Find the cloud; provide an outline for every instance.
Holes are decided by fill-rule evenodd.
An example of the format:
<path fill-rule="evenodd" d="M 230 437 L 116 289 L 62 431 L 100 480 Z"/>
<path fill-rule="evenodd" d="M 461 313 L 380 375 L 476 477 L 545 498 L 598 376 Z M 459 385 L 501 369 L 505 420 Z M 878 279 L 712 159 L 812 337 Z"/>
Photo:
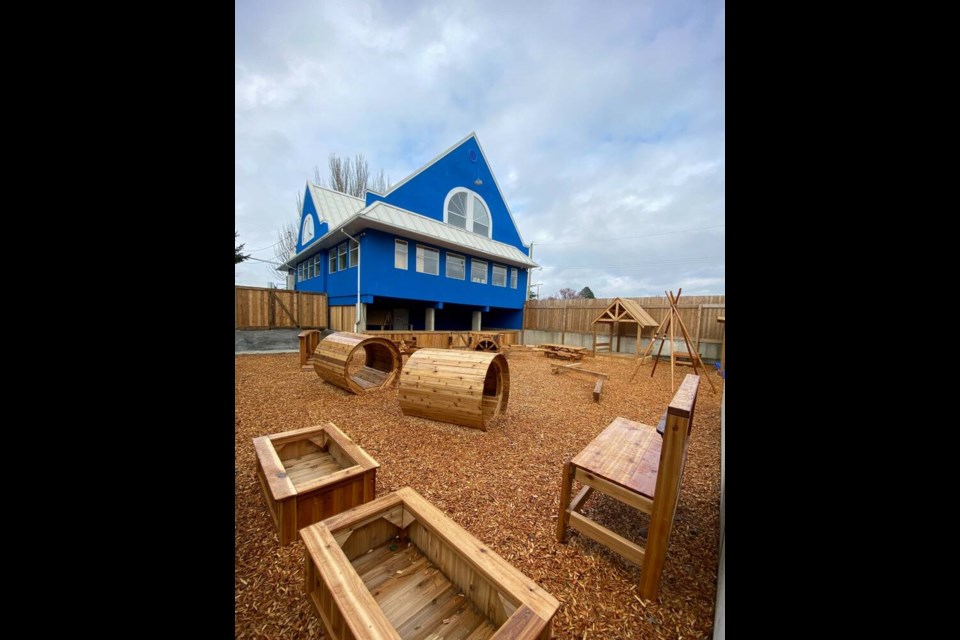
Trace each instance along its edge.
<path fill-rule="evenodd" d="M 682 286 L 690 295 L 724 292 L 724 6 L 722 2 L 562 2 L 549 4 L 513 2 L 289 2 L 236 4 L 235 97 L 235 173 L 236 227 L 249 250 L 275 243 L 277 228 L 295 217 L 295 200 L 318 165 L 323 170 L 329 153 L 365 155 L 374 171 L 381 168 L 397 183 L 472 130 L 477 132 L 525 241 L 533 241 L 535 258 L 544 268 L 533 275 L 544 296 L 566 287 L 590 287 L 598 297 L 652 295 Z M 263 262 L 237 265 L 237 282 L 259 286 L 278 279 Z M 269 247 L 252 255 L 265 260 L 274 257 Z"/>

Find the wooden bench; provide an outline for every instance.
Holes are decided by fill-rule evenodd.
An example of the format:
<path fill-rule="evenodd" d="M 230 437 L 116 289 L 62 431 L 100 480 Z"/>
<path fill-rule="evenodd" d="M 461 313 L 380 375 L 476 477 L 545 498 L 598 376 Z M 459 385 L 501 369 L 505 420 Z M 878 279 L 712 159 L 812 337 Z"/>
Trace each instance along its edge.
<path fill-rule="evenodd" d="M 565 464 L 563 471 L 557 533 L 558 542 L 564 542 L 567 526 L 604 545 L 642 568 L 639 593 L 645 599 L 656 598 L 673 522 L 693 419 L 700 376 L 687 374 L 657 428 L 619 417 L 612 422 L 585 448 Z M 599 491 L 651 516 L 645 549 L 581 514 L 580 510 L 593 491 Z M 571 500 L 573 480 L 582 483 L 583 489 Z"/>

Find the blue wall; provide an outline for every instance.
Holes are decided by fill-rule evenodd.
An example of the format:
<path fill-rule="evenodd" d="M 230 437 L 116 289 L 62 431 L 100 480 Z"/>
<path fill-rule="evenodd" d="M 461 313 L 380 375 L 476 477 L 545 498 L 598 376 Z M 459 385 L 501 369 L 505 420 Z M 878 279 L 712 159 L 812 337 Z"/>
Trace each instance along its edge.
<path fill-rule="evenodd" d="M 320 222 L 320 219 L 308 187 L 307 186 L 303 200 L 304 206 L 300 221 L 300 226 L 297 232 L 298 236 L 296 250 L 298 254 L 306 247 L 311 245 L 330 231 L 327 222 Z M 302 235 L 304 218 L 309 215 L 313 217 L 314 225 L 314 237 L 304 245 Z"/>
<path fill-rule="evenodd" d="M 377 296 L 385 296 L 435 302 L 455 303 L 469 305 L 475 308 L 484 306 L 522 309 L 526 294 L 527 275 L 525 270 L 519 269 L 517 289 L 510 288 L 509 265 L 502 265 L 507 267 L 507 287 L 501 287 L 492 285 L 492 260 L 483 259 L 487 262 L 487 284 L 482 284 L 471 282 L 471 255 L 461 251 L 453 252 L 464 256 L 466 260 L 464 281 L 445 276 L 447 250 L 438 247 L 408 239 L 408 270 L 394 268 L 394 240 L 401 237 L 368 228 L 361 237 L 362 293 Z M 416 272 L 416 248 L 418 244 L 439 250 L 439 276 Z M 350 291 L 338 288 L 336 274 L 329 276 L 330 288 L 328 292 L 331 296 L 352 293 L 356 295 L 356 274 L 351 270 L 353 279 Z"/>
<path fill-rule="evenodd" d="M 398 207 L 441 221 L 444 217 L 443 204 L 449 191 L 457 187 L 463 187 L 478 193 L 489 207 L 492 220 L 492 239 L 514 246 L 528 256 L 528 249 L 524 247 L 507 210 L 505 202 L 496 185 L 475 138 L 471 137 L 414 178 L 385 197 L 367 191 L 366 205 L 381 200 Z M 479 186 L 473 184 L 479 174 L 483 184 Z M 472 162 L 469 155 L 472 150 L 478 161 Z"/>

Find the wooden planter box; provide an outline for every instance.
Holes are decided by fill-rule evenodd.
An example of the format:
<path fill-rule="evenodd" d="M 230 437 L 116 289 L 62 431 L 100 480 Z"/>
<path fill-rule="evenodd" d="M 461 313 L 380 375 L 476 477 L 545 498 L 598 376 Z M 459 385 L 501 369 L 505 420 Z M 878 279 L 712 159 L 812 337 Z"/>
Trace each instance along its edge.
<path fill-rule="evenodd" d="M 375 494 L 376 472 L 380 465 L 333 424 L 329 422 L 321 425 L 255 438 L 253 442 L 257 455 L 257 472 L 265 498 L 276 527 L 281 546 L 295 541 L 299 529 L 374 499 Z"/>
<path fill-rule="evenodd" d="M 560 602 L 450 519 L 408 486 L 299 531 L 306 548 L 305 591 L 319 613 L 327 636 L 336 640 L 371 639 L 413 640 L 441 637 L 447 638 L 548 639 L 552 634 L 552 620 Z"/>

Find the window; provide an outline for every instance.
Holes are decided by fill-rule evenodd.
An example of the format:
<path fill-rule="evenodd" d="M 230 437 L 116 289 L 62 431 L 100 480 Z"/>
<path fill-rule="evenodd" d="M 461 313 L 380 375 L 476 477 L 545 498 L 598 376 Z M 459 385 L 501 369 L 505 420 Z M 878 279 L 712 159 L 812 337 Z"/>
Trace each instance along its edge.
<path fill-rule="evenodd" d="M 307 267 L 306 272 L 307 270 L 306 278 L 309 279 L 313 278 L 315 276 L 314 269 L 314 264 L 312 259 L 309 259 L 306 264 Z"/>
<path fill-rule="evenodd" d="M 416 268 L 417 272 L 435 275 L 439 275 L 439 251 L 434 249 L 418 245 L 416 253 Z"/>
<path fill-rule="evenodd" d="M 329 273 L 335 273 L 337 270 L 337 252 L 336 247 L 332 247 L 329 251 Z"/>
<path fill-rule="evenodd" d="M 487 280 L 487 262 L 475 259 L 471 259 L 471 276 L 472 282 L 486 284 Z"/>
<path fill-rule="evenodd" d="M 465 279 L 465 260 L 464 256 L 453 254 L 448 252 L 446 256 L 446 277 L 463 280 Z"/>
<path fill-rule="evenodd" d="M 305 245 L 313 239 L 315 234 L 313 216 L 308 214 L 304 217 L 301 234 L 301 246 Z"/>
<path fill-rule="evenodd" d="M 444 209 L 444 221 L 453 226 L 487 237 L 491 237 L 491 221 L 488 209 L 482 199 L 474 192 L 461 188 L 456 188 L 449 193 L 446 199 Z"/>
<path fill-rule="evenodd" d="M 300 282 L 304 280 L 303 274 L 304 268 L 304 263 L 299 263 L 297 266 L 297 282 Z"/>
<path fill-rule="evenodd" d="M 338 246 L 338 270 L 342 271 L 347 268 L 347 243 L 345 242 Z"/>
<path fill-rule="evenodd" d="M 320 253 L 318 253 L 313 257 L 315 269 L 315 276 L 320 276 L 322 272 L 322 257 Z"/>
<path fill-rule="evenodd" d="M 395 239 L 395 268 L 404 270 L 408 269 L 408 251 L 407 242 L 403 240 Z"/>
<path fill-rule="evenodd" d="M 358 263 L 359 255 L 359 246 L 357 242 L 350 240 L 349 243 L 349 267 L 356 267 Z"/>
<path fill-rule="evenodd" d="M 510 268 L 510 288 L 516 289 L 518 285 L 518 270 L 515 268 Z"/>
<path fill-rule="evenodd" d="M 492 282 L 493 286 L 506 287 L 507 268 L 503 266 L 494 264 L 492 270 Z"/>

